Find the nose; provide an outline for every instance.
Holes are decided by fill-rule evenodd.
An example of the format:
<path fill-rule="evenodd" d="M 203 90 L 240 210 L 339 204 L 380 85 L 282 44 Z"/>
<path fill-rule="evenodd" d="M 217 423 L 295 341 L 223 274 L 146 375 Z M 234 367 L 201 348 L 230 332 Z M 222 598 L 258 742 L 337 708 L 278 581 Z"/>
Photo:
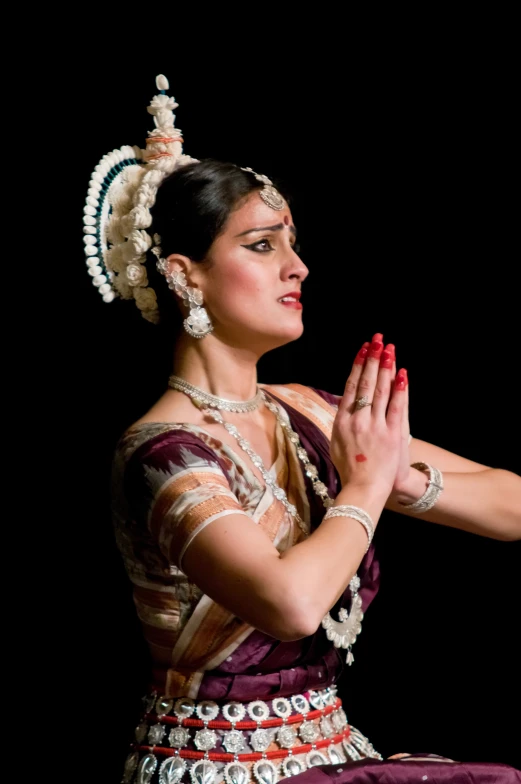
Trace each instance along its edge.
<path fill-rule="evenodd" d="M 291 247 L 287 262 L 283 271 L 283 277 L 288 280 L 293 279 L 302 282 L 307 278 L 309 271 L 307 267 L 295 251 Z"/>

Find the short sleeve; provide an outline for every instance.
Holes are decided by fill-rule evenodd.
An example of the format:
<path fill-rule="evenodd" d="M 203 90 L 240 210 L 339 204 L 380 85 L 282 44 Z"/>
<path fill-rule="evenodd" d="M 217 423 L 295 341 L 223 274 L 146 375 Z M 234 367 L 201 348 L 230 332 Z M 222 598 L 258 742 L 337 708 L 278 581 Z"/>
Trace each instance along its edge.
<path fill-rule="evenodd" d="M 149 531 L 165 557 L 182 569 L 182 559 L 187 549 L 199 533 L 212 522 L 230 514 L 246 514 L 231 489 L 227 478 L 215 453 L 199 439 L 186 433 L 181 435 L 177 432 L 153 439 L 138 450 L 132 458 L 127 484 L 129 491 L 146 516 Z M 140 487 L 144 498 L 139 497 Z"/>

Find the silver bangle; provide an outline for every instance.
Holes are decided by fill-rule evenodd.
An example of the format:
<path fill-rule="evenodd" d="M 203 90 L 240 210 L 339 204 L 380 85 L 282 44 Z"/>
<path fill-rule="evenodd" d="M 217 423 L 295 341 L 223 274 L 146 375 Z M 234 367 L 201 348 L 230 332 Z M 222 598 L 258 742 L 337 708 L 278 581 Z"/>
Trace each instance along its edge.
<path fill-rule="evenodd" d="M 415 468 L 423 472 L 427 472 L 429 476 L 428 485 L 424 494 L 416 501 L 410 504 L 402 504 L 407 510 L 418 513 L 422 513 L 428 511 L 435 505 L 438 500 L 440 495 L 444 488 L 443 477 L 441 471 L 423 462 L 417 462 L 410 465 Z"/>
<path fill-rule="evenodd" d="M 365 528 L 368 538 L 368 544 L 365 552 L 367 552 L 374 536 L 374 524 L 369 514 L 362 509 L 358 507 L 350 505 L 341 505 L 334 507 L 330 507 L 323 519 L 325 520 L 329 518 L 342 516 L 343 517 L 349 517 L 356 520 Z"/>

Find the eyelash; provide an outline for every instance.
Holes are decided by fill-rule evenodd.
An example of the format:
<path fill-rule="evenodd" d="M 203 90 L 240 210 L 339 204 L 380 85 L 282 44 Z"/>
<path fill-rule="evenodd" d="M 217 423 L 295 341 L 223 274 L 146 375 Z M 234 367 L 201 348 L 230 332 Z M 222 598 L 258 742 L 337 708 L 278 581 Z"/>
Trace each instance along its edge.
<path fill-rule="evenodd" d="M 249 245 L 242 246 L 255 252 L 264 253 L 276 250 L 271 244 L 269 238 L 264 238 L 253 243 Z M 292 246 L 295 253 L 299 254 L 300 250 L 300 246 L 296 241 Z M 257 246 L 263 243 L 268 243 L 269 247 L 261 250 Z"/>

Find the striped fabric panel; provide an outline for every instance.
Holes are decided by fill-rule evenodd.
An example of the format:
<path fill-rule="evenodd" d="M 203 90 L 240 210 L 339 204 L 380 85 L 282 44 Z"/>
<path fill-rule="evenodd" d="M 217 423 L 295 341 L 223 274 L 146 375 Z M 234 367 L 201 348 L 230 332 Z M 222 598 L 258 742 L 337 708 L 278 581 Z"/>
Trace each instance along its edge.
<path fill-rule="evenodd" d="M 149 527 L 152 534 L 159 544 L 163 553 L 181 568 L 182 556 L 197 534 L 209 523 L 228 514 L 246 514 L 229 487 L 227 480 L 219 470 L 210 468 L 198 471 L 191 469 L 177 474 L 166 481 L 156 494 L 149 518 Z"/>
<path fill-rule="evenodd" d="M 329 441 L 330 440 L 332 431 L 333 424 L 336 414 L 336 408 L 328 403 L 317 393 L 308 387 L 298 384 L 289 384 L 287 385 L 265 385 L 266 390 L 274 395 L 289 405 L 303 415 L 319 428 Z"/>
<path fill-rule="evenodd" d="M 195 697 L 204 671 L 215 667 L 253 631 L 252 627 L 204 595 L 189 620 L 172 653 L 171 666 L 168 671 L 166 681 L 169 694 L 183 694 L 187 696 Z"/>

